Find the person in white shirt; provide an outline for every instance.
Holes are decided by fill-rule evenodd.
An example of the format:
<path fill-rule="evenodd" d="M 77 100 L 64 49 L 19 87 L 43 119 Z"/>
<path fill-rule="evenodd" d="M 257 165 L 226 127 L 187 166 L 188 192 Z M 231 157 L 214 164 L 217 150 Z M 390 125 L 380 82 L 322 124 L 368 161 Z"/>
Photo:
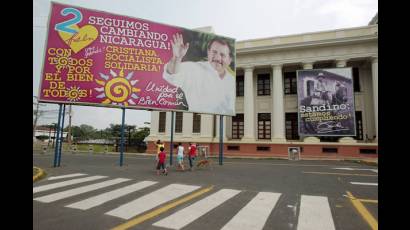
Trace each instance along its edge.
<path fill-rule="evenodd" d="M 175 34 L 171 43 L 173 52 L 173 56 L 169 62 L 165 65 L 164 69 L 163 78 L 170 83 L 181 88 L 184 92 L 189 108 L 189 112 L 208 113 L 212 113 L 226 115 L 235 115 L 235 77 L 229 72 L 229 66 L 232 61 L 230 48 L 228 44 L 225 40 L 218 38 L 213 39 L 208 44 L 207 53 L 208 61 L 192 62 L 188 61 L 182 62 L 182 58 L 186 55 L 189 47 L 189 43 L 184 44 L 183 39 L 181 34 Z"/>
<path fill-rule="evenodd" d="M 183 159 L 184 155 L 184 148 L 181 143 L 178 144 L 177 153 L 177 160 L 178 166 L 180 170 L 184 171 Z"/>
<path fill-rule="evenodd" d="M 329 95 L 329 91 L 330 92 L 326 83 L 324 80 L 323 73 L 319 73 L 318 78 L 318 80 L 315 86 L 315 90 L 316 94 L 319 98 L 323 100 L 324 103 L 329 104 L 329 103 L 331 100 Z"/>

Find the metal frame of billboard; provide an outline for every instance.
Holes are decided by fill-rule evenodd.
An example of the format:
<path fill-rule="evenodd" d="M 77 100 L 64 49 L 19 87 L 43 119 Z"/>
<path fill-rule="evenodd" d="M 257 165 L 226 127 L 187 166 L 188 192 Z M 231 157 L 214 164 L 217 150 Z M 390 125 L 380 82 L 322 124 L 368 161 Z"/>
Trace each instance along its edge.
<path fill-rule="evenodd" d="M 148 22 L 162 25 L 177 28 L 184 30 L 207 34 L 214 36 L 219 37 L 230 39 L 234 41 L 233 43 L 235 46 L 236 39 L 230 37 L 214 34 L 215 33 L 204 32 L 192 29 L 188 29 L 183 27 L 171 25 L 164 23 L 156 22 L 149 20 L 126 15 L 117 14 L 101 10 L 97 10 L 58 2 L 50 1 L 50 9 L 47 22 L 47 28 L 46 37 L 44 45 L 44 52 L 42 61 L 43 61 L 39 86 L 38 94 L 39 102 L 55 104 L 64 104 L 82 106 L 106 107 L 109 108 L 121 108 L 138 110 L 157 111 L 172 111 L 190 113 L 196 113 L 205 114 L 227 116 L 231 116 L 224 114 L 212 113 L 193 111 L 173 109 L 157 108 L 141 106 L 127 106 L 110 104 L 106 104 L 85 102 L 78 102 L 60 101 L 41 99 L 40 98 L 41 91 L 42 87 L 42 83 L 44 79 L 44 71 L 47 52 L 48 43 L 51 17 L 52 12 L 52 8 L 54 4 L 63 5 L 69 7 L 73 7 L 93 11 L 123 17 L 127 17 L 138 20 L 142 20 Z M 236 48 L 234 45 L 232 52 L 234 63 L 234 76 L 236 79 Z M 234 92 L 236 92 L 236 84 L 234 84 Z M 234 112 L 236 116 L 236 112 L 234 111 Z"/>
<path fill-rule="evenodd" d="M 354 83 L 353 78 L 352 71 L 352 67 L 342 67 L 340 68 L 331 68 L 313 69 L 309 69 L 297 70 L 296 78 L 297 86 L 297 99 L 298 107 L 297 105 L 298 121 L 298 133 L 300 137 L 312 137 L 316 136 L 323 137 L 339 136 L 344 137 L 354 137 L 357 135 L 356 128 L 357 130 L 356 123 L 356 118 L 355 114 L 356 110 L 355 105 L 355 96 L 354 89 L 352 89 L 352 99 L 353 106 L 352 104 L 353 110 L 353 115 L 352 113 L 353 119 L 353 129 L 354 135 L 349 135 L 343 134 L 345 135 L 335 134 L 317 134 L 307 135 L 301 134 L 300 129 L 301 131 L 300 120 L 300 109 L 299 90 L 299 86 L 298 88 L 299 82 L 299 72 L 304 71 L 318 71 L 322 70 L 325 71 L 333 69 L 340 69 L 344 68 L 346 69 L 350 69 L 350 74 L 352 82 L 352 88 Z"/>

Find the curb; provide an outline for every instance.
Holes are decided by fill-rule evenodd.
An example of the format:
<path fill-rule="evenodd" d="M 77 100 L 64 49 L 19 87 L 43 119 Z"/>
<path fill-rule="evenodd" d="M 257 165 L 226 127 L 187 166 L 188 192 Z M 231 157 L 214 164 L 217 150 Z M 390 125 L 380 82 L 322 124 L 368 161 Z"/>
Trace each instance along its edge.
<path fill-rule="evenodd" d="M 378 162 L 376 161 L 361 160 L 359 159 L 345 159 L 347 160 L 343 160 L 349 162 L 357 163 L 365 165 L 374 166 L 378 166 Z"/>
<path fill-rule="evenodd" d="M 46 174 L 42 169 L 37 167 L 32 167 L 38 170 L 37 174 L 33 176 L 33 183 L 44 177 Z"/>
<path fill-rule="evenodd" d="M 369 160 L 357 158 L 336 158 L 314 157 L 310 157 L 306 158 L 304 157 L 300 157 L 302 158 L 298 161 L 309 160 L 313 161 L 317 160 L 330 161 L 343 161 L 357 163 L 365 165 L 374 166 L 378 166 L 378 160 Z M 289 160 L 287 156 L 233 156 L 235 155 L 228 156 L 224 155 L 225 160 L 226 159 L 243 159 L 266 160 Z M 118 152 L 95 152 L 91 153 L 86 151 L 79 151 L 75 153 L 69 152 L 67 153 L 76 154 L 83 154 L 104 155 L 120 155 L 120 153 Z M 130 153 L 124 152 L 124 155 L 133 156 L 155 156 L 155 154 L 149 153 Z M 218 159 L 220 157 L 217 155 L 212 155 L 207 157 L 212 158 Z"/>

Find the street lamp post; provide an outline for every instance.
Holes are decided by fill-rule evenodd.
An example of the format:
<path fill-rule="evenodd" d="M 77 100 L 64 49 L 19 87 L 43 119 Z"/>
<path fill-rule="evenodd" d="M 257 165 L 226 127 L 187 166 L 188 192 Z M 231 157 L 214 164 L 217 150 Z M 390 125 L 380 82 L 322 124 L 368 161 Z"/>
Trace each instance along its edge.
<path fill-rule="evenodd" d="M 41 116 L 41 112 L 39 111 L 40 103 L 38 101 L 38 97 L 36 96 L 32 96 L 37 100 L 35 114 L 35 119 L 33 125 L 33 138 L 35 138 L 35 134 L 37 126 L 38 118 L 40 114 Z M 45 105 L 40 105 L 43 106 Z"/>
<path fill-rule="evenodd" d="M 56 131 L 57 125 L 56 123 L 52 123 L 54 129 L 53 132 L 52 148 L 54 148 L 55 139 L 56 135 Z"/>

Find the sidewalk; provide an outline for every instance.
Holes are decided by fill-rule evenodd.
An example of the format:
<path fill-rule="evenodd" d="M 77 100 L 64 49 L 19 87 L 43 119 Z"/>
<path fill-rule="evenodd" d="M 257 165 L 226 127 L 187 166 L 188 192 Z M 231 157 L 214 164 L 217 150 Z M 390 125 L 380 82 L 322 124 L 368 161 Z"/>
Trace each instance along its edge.
<path fill-rule="evenodd" d="M 346 161 L 363 164 L 374 166 L 378 166 L 378 158 L 350 158 L 318 157 L 312 157 L 314 156 L 304 157 L 302 155 L 300 160 L 317 160 L 342 161 Z M 288 156 L 274 156 L 260 155 L 256 156 L 244 155 L 239 155 L 235 156 L 231 155 L 227 155 L 223 154 L 225 159 L 256 159 L 254 160 L 263 159 L 273 159 L 288 160 Z M 78 154 L 109 155 L 120 155 L 120 152 L 95 152 L 91 153 L 87 151 L 78 151 L 75 153 L 70 152 L 65 152 L 65 154 L 74 154 L 72 155 Z M 124 152 L 124 156 L 142 156 L 155 157 L 155 154 L 147 153 L 132 153 Z M 212 155 L 208 158 L 218 159 L 219 155 Z M 173 158 L 176 158 L 177 153 L 173 151 Z M 46 154 L 55 154 L 50 152 Z M 169 152 L 167 155 L 169 156 Z"/>

